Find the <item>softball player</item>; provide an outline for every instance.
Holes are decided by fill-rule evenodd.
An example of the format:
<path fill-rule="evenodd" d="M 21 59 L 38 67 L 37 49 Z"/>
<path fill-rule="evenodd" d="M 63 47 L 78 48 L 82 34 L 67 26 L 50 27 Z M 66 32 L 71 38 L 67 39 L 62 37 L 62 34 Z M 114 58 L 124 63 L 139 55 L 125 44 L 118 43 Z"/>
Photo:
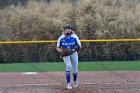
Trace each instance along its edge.
<path fill-rule="evenodd" d="M 73 28 L 71 24 L 65 24 L 63 27 L 64 31 L 62 35 L 58 38 L 57 45 L 57 50 L 58 52 L 62 52 L 62 48 L 65 47 L 63 48 L 68 48 L 74 50 L 75 50 L 75 49 L 77 46 L 81 48 L 81 43 L 77 35 L 73 33 L 75 32 L 71 31 L 73 30 Z M 78 69 L 78 54 L 76 50 L 75 52 L 70 55 L 66 56 L 63 57 L 63 60 L 66 66 L 66 88 L 68 89 L 72 89 L 71 82 L 70 83 L 71 70 L 73 74 L 74 86 L 75 87 L 79 86 L 78 85 L 77 79 Z"/>

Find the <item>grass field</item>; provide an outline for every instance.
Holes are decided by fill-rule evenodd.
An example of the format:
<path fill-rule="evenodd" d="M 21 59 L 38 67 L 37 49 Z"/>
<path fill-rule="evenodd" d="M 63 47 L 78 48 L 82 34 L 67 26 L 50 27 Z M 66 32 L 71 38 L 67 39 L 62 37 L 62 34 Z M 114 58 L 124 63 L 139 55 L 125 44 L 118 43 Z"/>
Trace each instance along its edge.
<path fill-rule="evenodd" d="M 96 61 L 98 62 L 79 62 L 79 71 L 136 71 L 140 70 L 140 61 L 123 61 L 107 62 L 109 61 L 100 62 Z M 0 72 L 39 72 L 54 71 L 63 71 L 65 70 L 65 66 L 63 62 L 59 62 L 59 63 L 54 62 L 52 63 L 20 63 L 4 64 L 0 64 Z"/>

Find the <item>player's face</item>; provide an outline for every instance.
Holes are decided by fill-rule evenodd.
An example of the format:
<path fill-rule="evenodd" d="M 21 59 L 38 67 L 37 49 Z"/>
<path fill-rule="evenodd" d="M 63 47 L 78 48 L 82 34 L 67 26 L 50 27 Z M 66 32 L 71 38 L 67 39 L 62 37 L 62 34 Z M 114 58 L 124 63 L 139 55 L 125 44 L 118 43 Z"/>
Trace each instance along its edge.
<path fill-rule="evenodd" d="M 65 28 L 65 30 L 64 31 L 66 35 L 70 35 L 72 31 L 70 28 Z"/>

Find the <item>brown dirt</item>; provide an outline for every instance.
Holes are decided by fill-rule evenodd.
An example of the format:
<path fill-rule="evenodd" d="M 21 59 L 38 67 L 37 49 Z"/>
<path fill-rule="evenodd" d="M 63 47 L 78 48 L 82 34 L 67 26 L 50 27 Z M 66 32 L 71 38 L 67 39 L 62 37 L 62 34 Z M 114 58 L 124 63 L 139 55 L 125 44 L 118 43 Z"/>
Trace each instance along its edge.
<path fill-rule="evenodd" d="M 125 71 L 117 71 L 119 72 L 113 71 L 99 71 L 95 72 L 90 71 L 86 72 L 79 72 L 78 78 L 79 84 L 80 85 L 76 88 L 71 89 L 73 90 L 66 90 L 65 85 L 65 72 L 38 72 L 38 74 L 34 75 L 24 75 L 21 73 L 0 73 L 0 93 L 140 93 L 140 71 L 129 71 L 131 72 Z M 71 80 L 72 82 L 72 77 Z"/>

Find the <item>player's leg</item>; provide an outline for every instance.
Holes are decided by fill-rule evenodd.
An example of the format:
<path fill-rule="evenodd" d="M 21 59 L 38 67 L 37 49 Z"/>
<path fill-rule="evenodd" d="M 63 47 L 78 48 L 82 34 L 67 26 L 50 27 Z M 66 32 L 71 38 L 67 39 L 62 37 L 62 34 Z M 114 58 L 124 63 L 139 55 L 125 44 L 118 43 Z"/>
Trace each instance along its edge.
<path fill-rule="evenodd" d="M 71 56 L 72 69 L 73 73 L 74 87 L 77 87 L 78 85 L 77 77 L 78 73 L 78 56 L 77 52 L 74 52 Z"/>
<path fill-rule="evenodd" d="M 64 62 L 66 66 L 66 84 L 67 82 L 66 86 L 67 84 L 67 89 L 72 89 L 70 81 L 70 79 L 72 67 L 70 60 L 70 56 L 65 56 L 67 57 L 63 57 Z"/>

